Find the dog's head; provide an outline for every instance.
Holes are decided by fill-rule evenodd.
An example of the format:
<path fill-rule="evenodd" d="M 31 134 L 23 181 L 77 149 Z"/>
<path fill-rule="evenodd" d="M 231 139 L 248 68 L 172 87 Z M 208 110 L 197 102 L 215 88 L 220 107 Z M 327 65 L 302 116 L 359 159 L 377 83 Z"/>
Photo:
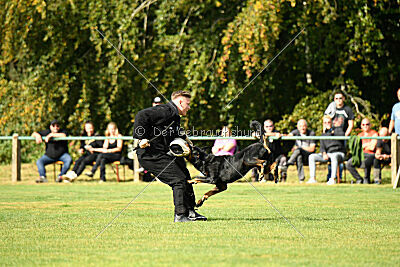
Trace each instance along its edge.
<path fill-rule="evenodd" d="M 212 160 L 210 159 L 214 156 L 209 154 L 206 151 L 198 147 L 194 146 L 193 145 L 191 156 L 189 162 L 192 163 L 195 168 L 200 170 L 204 168 L 207 161 L 208 162 Z"/>

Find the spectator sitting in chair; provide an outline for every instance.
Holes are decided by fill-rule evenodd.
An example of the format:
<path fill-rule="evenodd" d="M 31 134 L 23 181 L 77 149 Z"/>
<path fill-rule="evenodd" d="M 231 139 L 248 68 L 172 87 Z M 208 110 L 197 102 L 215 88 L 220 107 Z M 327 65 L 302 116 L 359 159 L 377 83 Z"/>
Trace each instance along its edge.
<path fill-rule="evenodd" d="M 273 121 L 269 119 L 268 119 L 264 121 L 264 124 L 265 136 L 269 137 L 270 136 L 274 136 L 278 138 L 279 139 L 271 139 L 269 142 L 268 147 L 271 149 L 273 156 L 274 161 L 277 163 L 277 169 L 276 167 L 277 173 L 276 172 L 275 175 L 279 175 L 280 173 L 280 177 L 279 181 L 287 182 L 286 181 L 287 176 L 287 172 L 286 161 L 287 159 L 283 151 L 283 150 L 280 138 L 282 135 L 279 131 L 275 130 Z M 264 179 L 260 182 L 265 182 L 265 177 Z"/>
<path fill-rule="evenodd" d="M 294 165 L 296 162 L 297 166 L 298 176 L 300 183 L 304 182 L 305 177 L 304 172 L 303 164 L 308 164 L 308 159 L 309 155 L 315 152 L 316 144 L 315 140 L 296 140 L 295 144 L 292 149 L 292 154 L 286 164 L 286 166 Z M 307 123 L 305 119 L 300 119 L 297 123 L 297 129 L 290 132 L 288 136 L 315 136 L 315 132 L 307 129 Z"/>
<path fill-rule="evenodd" d="M 94 148 L 89 145 L 85 146 L 85 149 L 92 153 L 97 151 L 99 154 L 96 159 L 96 162 L 91 171 L 84 174 L 92 178 L 98 167 L 100 166 L 100 182 L 106 182 L 106 176 L 105 167 L 107 163 L 111 163 L 115 161 L 119 161 L 121 159 L 123 144 L 123 139 L 106 139 L 103 144 L 103 148 Z M 119 137 L 123 136 L 119 133 L 117 126 L 114 122 L 110 122 L 107 126 L 106 135 L 108 137 Z"/>
<path fill-rule="evenodd" d="M 233 155 L 235 152 L 237 145 L 237 143 L 235 139 L 216 139 L 214 144 L 212 148 L 212 153 L 216 156 L 229 155 Z M 230 128 L 226 126 L 225 125 L 222 129 L 221 134 L 222 137 L 228 137 L 232 136 Z"/>
<path fill-rule="evenodd" d="M 336 180 L 338 164 L 344 160 L 345 152 L 345 146 L 343 140 L 324 140 L 326 139 L 320 141 L 320 153 L 314 153 L 309 156 L 309 160 L 310 178 L 307 183 L 317 183 L 316 178 L 316 162 L 326 162 L 331 161 L 331 165 L 332 170 L 330 178 L 327 183 L 329 185 L 335 184 Z M 329 115 L 324 115 L 323 120 L 323 132 L 322 136 L 344 136 L 344 132 L 342 127 L 332 127 L 332 119 Z"/>
<path fill-rule="evenodd" d="M 81 175 L 87 165 L 92 165 L 96 160 L 99 153 L 97 152 L 91 152 L 84 148 L 87 146 L 91 146 L 93 148 L 99 148 L 103 147 L 103 140 L 86 139 L 88 140 L 81 140 L 81 144 L 79 152 L 82 156 L 76 161 L 72 171 L 67 172 L 67 174 L 63 176 L 63 180 L 72 182 L 80 175 Z M 87 121 L 84 125 L 84 129 L 81 136 L 85 137 L 89 137 L 96 136 L 93 123 L 91 121 Z"/>
<path fill-rule="evenodd" d="M 361 183 L 368 184 L 370 183 L 370 176 L 371 168 L 373 164 L 375 156 L 375 152 L 377 141 L 376 139 L 362 139 L 362 145 L 364 157 L 364 161 L 362 162 L 360 167 L 364 169 L 364 179 L 361 177 L 353 163 L 353 158 L 350 158 L 347 162 L 346 166 L 349 171 L 356 180 L 356 183 L 359 184 Z M 370 122 L 368 118 L 364 118 L 361 123 L 362 132 L 357 135 L 360 137 L 377 137 L 378 133 L 374 130 L 371 129 Z"/>
<path fill-rule="evenodd" d="M 66 137 L 68 133 L 64 130 L 60 129 L 60 124 L 57 119 L 50 122 L 50 129 L 43 130 L 38 132 L 35 132 L 31 135 L 36 139 L 36 143 L 39 144 L 43 141 L 42 137 L 46 137 L 44 138 L 46 148 L 45 153 L 36 163 L 38 168 L 39 176 L 40 176 L 38 180 L 36 180 L 37 183 L 41 183 L 48 182 L 46 175 L 45 165 L 47 165 L 58 161 L 62 161 L 64 163 L 62 167 L 61 171 L 56 180 L 56 182 L 62 182 L 62 177 L 68 170 L 70 166 L 72 161 L 71 157 L 68 153 L 68 143 L 66 140 L 62 140 L 58 141 L 53 139 L 55 137 Z"/>
<path fill-rule="evenodd" d="M 382 139 L 384 140 L 379 140 L 377 141 L 375 157 L 373 165 L 373 172 L 374 180 L 375 184 L 381 184 L 382 181 L 381 176 L 381 172 L 382 166 L 389 165 L 391 162 L 391 140 L 387 139 Z M 379 131 L 379 136 L 382 137 L 389 136 L 389 132 L 387 127 L 382 127 Z"/>

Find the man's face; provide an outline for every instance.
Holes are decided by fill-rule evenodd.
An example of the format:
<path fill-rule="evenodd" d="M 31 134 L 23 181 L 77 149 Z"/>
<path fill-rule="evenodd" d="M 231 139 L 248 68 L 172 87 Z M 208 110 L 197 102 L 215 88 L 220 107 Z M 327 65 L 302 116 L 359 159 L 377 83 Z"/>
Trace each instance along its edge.
<path fill-rule="evenodd" d="M 58 133 L 60 128 L 58 124 L 52 124 L 54 125 L 50 125 L 50 129 L 52 133 Z"/>
<path fill-rule="evenodd" d="M 190 98 L 185 97 L 181 96 L 180 96 L 178 100 L 178 102 L 179 104 L 177 105 L 180 115 L 185 116 L 187 115 L 187 113 L 190 109 L 190 102 L 191 102 Z"/>
<path fill-rule="evenodd" d="M 299 121 L 298 125 L 297 123 L 297 128 L 301 134 L 306 134 L 307 126 L 306 122 L 304 121 Z"/>
<path fill-rule="evenodd" d="M 337 108 L 340 108 L 344 106 L 344 96 L 341 94 L 335 94 L 334 99 Z"/>
<path fill-rule="evenodd" d="M 269 133 L 273 132 L 274 128 L 274 124 L 272 122 L 268 121 L 264 123 L 264 128 L 265 132 Z"/>
<path fill-rule="evenodd" d="M 363 132 L 368 132 L 370 129 L 370 121 L 367 119 L 363 119 L 361 123 L 361 128 Z"/>

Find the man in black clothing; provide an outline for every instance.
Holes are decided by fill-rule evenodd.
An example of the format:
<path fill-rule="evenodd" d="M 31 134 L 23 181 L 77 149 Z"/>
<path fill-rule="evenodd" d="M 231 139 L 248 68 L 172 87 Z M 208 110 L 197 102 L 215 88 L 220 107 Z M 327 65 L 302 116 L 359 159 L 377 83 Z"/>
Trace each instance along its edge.
<path fill-rule="evenodd" d="M 389 165 L 391 161 L 391 142 L 388 138 L 383 140 L 378 140 L 376 148 L 375 157 L 373 164 L 373 170 L 374 180 L 375 184 L 381 184 L 381 170 L 382 166 Z M 379 136 L 384 137 L 384 136 L 388 136 L 389 134 L 388 128 L 384 127 L 382 127 L 379 131 Z"/>
<path fill-rule="evenodd" d="M 53 120 L 50 124 L 50 129 L 43 130 L 39 132 L 35 132 L 31 135 L 36 138 L 36 143 L 39 144 L 44 140 L 41 138 L 45 136 L 44 142 L 45 140 L 46 149 L 45 154 L 37 161 L 37 165 L 40 177 L 36 182 L 39 183 L 47 182 L 46 175 L 45 165 L 53 163 L 57 161 L 61 161 L 64 163 L 60 173 L 56 181 L 58 182 L 62 182 L 62 177 L 68 170 L 71 164 L 72 160 L 71 156 L 68 153 L 68 144 L 67 140 L 57 141 L 52 138 L 57 137 L 66 137 L 68 133 L 64 130 L 60 129 L 59 123 L 57 120 Z"/>
<path fill-rule="evenodd" d="M 167 184 L 172 188 L 175 210 L 174 222 L 185 222 L 199 220 L 206 220 L 206 218 L 194 211 L 195 203 L 195 197 L 192 185 L 186 181 L 191 179 L 183 157 L 176 157 L 168 153 L 170 143 L 176 138 L 181 137 L 185 138 L 187 136 L 180 132 L 180 116 L 186 116 L 187 112 L 190 108 L 190 93 L 185 91 L 174 91 L 171 96 L 171 101 L 166 104 L 162 104 L 139 111 L 135 118 L 133 137 L 139 139 L 139 148 L 137 152 L 139 162 L 145 169 L 153 174 L 161 181 Z M 158 137 L 150 142 L 154 137 Z"/>

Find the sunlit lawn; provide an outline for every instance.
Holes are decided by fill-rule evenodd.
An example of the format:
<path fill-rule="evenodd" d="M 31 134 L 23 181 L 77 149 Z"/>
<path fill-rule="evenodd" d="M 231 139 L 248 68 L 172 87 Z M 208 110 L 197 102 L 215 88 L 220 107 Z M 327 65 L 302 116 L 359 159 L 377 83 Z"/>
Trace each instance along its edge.
<path fill-rule="evenodd" d="M 208 217 L 210 221 L 179 224 L 173 223 L 172 193 L 168 186 L 154 181 L 96 240 L 96 236 L 148 183 L 116 183 L 114 173 L 108 172 L 110 182 L 100 185 L 97 179 L 84 179 L 73 184 L 35 184 L 36 170 L 34 165 L 23 165 L 23 181 L 12 185 L 8 166 L 0 166 L 0 265 L 214 265 L 360 265 L 398 265 L 400 261 L 399 193 L 388 184 L 390 171 L 384 171 L 385 185 L 365 185 L 345 184 L 330 186 L 321 183 L 317 185 L 299 185 L 296 181 L 296 173 L 291 171 L 287 184 L 253 183 L 256 187 L 288 221 L 284 219 L 248 183 L 237 183 L 230 185 L 227 191 L 209 199 L 199 211 Z M 209 185 L 194 185 L 197 197 L 212 187 Z M 325 167 L 320 167 L 320 182 L 326 174 Z M 131 179 L 133 174 L 127 172 L 127 180 Z M 303 233 L 304 239 L 294 228 Z"/>

